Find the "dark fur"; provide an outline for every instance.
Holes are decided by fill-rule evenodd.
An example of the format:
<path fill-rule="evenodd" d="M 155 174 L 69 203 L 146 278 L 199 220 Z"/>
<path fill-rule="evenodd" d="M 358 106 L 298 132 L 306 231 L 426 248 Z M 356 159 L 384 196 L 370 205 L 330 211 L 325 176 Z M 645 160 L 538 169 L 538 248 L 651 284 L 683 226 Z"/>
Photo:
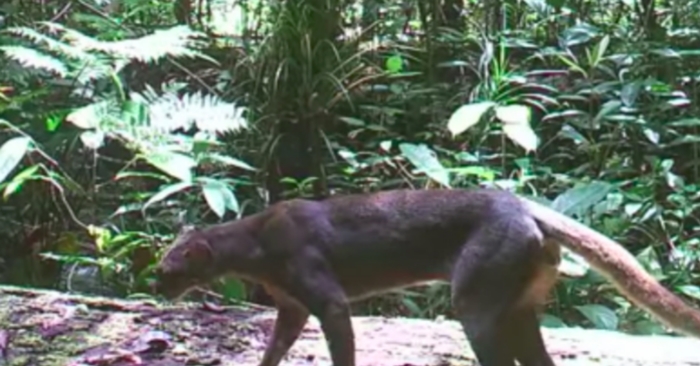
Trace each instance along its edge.
<path fill-rule="evenodd" d="M 276 326 L 260 366 L 276 366 L 297 338 L 310 313 L 318 318 L 327 341 L 334 366 L 355 366 L 354 338 L 348 302 L 389 290 L 432 280 L 450 281 L 455 312 L 482 366 L 514 366 L 517 359 L 522 366 L 554 366 L 545 349 L 536 316 L 537 307 L 543 302 L 555 280 L 559 258 L 558 245 L 549 245 L 536 222 L 517 197 L 507 192 L 481 189 L 468 190 L 387 191 L 372 194 L 339 196 L 320 201 L 292 200 L 278 203 L 261 212 L 243 219 L 181 234 L 160 262 L 157 272 L 157 290 L 169 298 L 177 298 L 191 288 L 227 274 L 237 275 L 263 284 L 274 299 L 279 310 Z"/>

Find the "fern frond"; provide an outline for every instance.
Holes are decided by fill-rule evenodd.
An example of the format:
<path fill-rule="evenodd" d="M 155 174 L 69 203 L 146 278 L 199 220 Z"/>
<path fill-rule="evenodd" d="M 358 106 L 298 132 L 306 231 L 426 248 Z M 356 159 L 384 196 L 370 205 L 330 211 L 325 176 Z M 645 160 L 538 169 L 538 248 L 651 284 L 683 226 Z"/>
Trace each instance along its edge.
<path fill-rule="evenodd" d="M 0 50 L 9 58 L 17 62 L 23 66 L 44 70 L 54 73 L 62 77 L 66 77 L 68 74 L 68 70 L 65 64 L 60 60 L 54 57 L 29 48 L 18 46 L 0 46 Z"/>
<path fill-rule="evenodd" d="M 27 47 L 11 46 L 4 52 L 11 58 L 16 60 L 22 64 L 55 73 L 62 77 L 75 76 L 80 84 L 93 80 L 99 80 L 119 71 L 131 61 L 154 62 L 164 57 L 198 57 L 217 62 L 197 50 L 202 44 L 197 40 L 202 34 L 193 30 L 186 26 L 178 26 L 139 38 L 112 42 L 95 39 L 80 32 L 52 22 L 40 22 L 46 34 L 34 29 L 23 27 L 13 27 L 4 32 L 27 40 L 40 49 L 36 50 Z M 54 56 L 45 53 L 50 51 Z"/>
<path fill-rule="evenodd" d="M 67 28 L 59 24 L 45 22 L 44 24 L 64 34 L 63 39 L 79 49 L 87 51 L 98 51 L 119 58 L 141 61 L 145 63 L 154 62 L 166 56 L 177 57 L 194 57 L 209 58 L 195 49 L 202 45 L 196 39 L 204 35 L 184 25 L 164 30 L 158 30 L 151 34 L 139 38 L 116 41 L 101 41 L 88 36 L 76 30 Z"/>
<path fill-rule="evenodd" d="M 199 42 L 195 41 L 195 37 L 202 35 L 186 26 L 178 26 L 170 29 L 157 31 L 150 35 L 137 39 L 119 41 L 115 42 L 111 45 L 105 45 L 104 51 L 114 54 L 118 54 L 126 58 L 133 60 L 138 60 L 144 62 L 152 62 L 157 60 L 166 56 L 177 57 L 188 57 L 192 58 L 196 57 L 205 58 L 216 62 L 194 48 L 201 46 Z"/>
<path fill-rule="evenodd" d="M 147 118 L 138 110 L 125 110 L 112 100 L 104 100 L 79 108 L 72 113 L 65 119 L 82 129 L 96 129 L 108 136 L 115 137 L 127 143 L 130 149 L 147 151 L 165 147 L 170 150 L 192 151 L 192 138 L 171 133 L 180 128 L 187 130 L 193 125 L 212 138 L 218 133 L 237 131 L 249 127 L 243 115 L 246 109 L 224 101 L 217 96 L 199 93 L 189 94 L 179 97 L 172 84 L 162 87 L 166 92 L 159 96 L 150 86 L 142 93 L 131 93 L 132 106 L 142 105 L 147 107 Z"/>
<path fill-rule="evenodd" d="M 151 91 L 142 94 L 131 93 L 131 99 L 148 105 L 150 121 L 151 126 L 157 130 L 170 132 L 179 128 L 188 129 L 194 124 L 200 130 L 213 133 L 232 132 L 248 127 L 247 122 L 243 116 L 245 108 L 237 106 L 233 103 L 226 102 L 214 95 L 208 95 L 200 93 L 186 94 L 181 97 L 172 92 L 157 96 Z"/>
<path fill-rule="evenodd" d="M 14 27 L 6 30 L 7 33 L 12 34 L 18 37 L 24 38 L 32 42 L 32 44 L 39 46 L 44 46 L 46 49 L 64 57 L 76 60 L 89 60 L 93 57 L 88 53 L 80 49 L 68 44 L 62 42 L 43 34 L 42 34 L 35 30 L 27 27 Z"/>

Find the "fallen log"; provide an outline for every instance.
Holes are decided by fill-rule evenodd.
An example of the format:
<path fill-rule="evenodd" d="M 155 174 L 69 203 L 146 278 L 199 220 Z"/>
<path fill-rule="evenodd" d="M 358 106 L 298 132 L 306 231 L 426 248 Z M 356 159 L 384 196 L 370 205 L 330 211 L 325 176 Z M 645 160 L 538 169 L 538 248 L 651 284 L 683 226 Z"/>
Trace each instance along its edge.
<path fill-rule="evenodd" d="M 0 365 L 82 366 L 86 365 L 123 366 L 130 365 L 171 366 L 188 365 L 257 366 L 275 318 L 275 311 L 269 308 L 247 305 L 220 308 L 191 303 L 167 305 L 144 301 L 130 301 L 65 294 L 53 291 L 0 286 Z M 474 357 L 458 324 L 452 321 L 436 321 L 412 319 L 390 319 L 378 317 L 354 317 L 353 321 L 356 335 L 358 366 L 416 366 L 475 365 Z M 662 336 L 633 336 L 610 331 L 569 329 L 545 329 L 546 344 L 558 365 L 700 365 L 700 341 L 692 338 Z M 330 365 L 326 343 L 316 320 L 312 319 L 281 366 Z"/>

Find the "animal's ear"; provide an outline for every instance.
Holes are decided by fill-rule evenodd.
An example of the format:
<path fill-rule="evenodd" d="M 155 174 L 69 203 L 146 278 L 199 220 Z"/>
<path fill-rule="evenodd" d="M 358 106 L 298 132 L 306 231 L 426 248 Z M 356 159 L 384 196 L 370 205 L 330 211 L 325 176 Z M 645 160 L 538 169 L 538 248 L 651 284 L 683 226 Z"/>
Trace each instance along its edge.
<path fill-rule="evenodd" d="M 207 242 L 203 240 L 196 240 L 189 245 L 184 253 L 186 257 L 195 263 L 201 264 L 205 264 L 210 262 L 212 258 L 212 252 L 211 248 Z"/>

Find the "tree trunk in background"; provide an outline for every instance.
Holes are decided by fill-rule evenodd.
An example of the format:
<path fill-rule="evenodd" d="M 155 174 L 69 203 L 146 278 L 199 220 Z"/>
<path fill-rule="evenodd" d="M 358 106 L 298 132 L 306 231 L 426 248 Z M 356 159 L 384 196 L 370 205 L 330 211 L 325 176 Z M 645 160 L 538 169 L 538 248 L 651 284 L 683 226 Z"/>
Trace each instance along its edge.
<path fill-rule="evenodd" d="M 308 81 L 305 77 L 326 73 L 337 66 L 334 54 L 324 56 L 323 53 L 298 70 L 293 69 L 287 74 L 274 101 L 270 102 L 273 114 L 286 116 L 283 120 L 277 122 L 273 129 L 276 140 L 268 151 L 271 158 L 267 165 L 266 187 L 271 204 L 284 199 L 283 194 L 286 187 L 279 181 L 287 176 L 299 182 L 311 177 L 318 177 L 313 183 L 313 192 L 312 199 L 321 199 L 327 195 L 327 188 L 321 155 L 325 147 L 322 143 L 321 129 L 330 126 L 325 104 L 317 101 L 319 92 L 308 85 L 300 85 Z M 308 28 L 299 33 L 309 35 L 309 50 L 317 50 L 316 46 L 325 42 L 335 42 L 336 36 L 341 33 L 340 10 L 337 1 L 319 0 L 305 0 L 313 10 L 313 22 L 299 22 Z M 248 295 L 250 300 L 257 304 L 272 305 L 272 299 L 260 285 L 254 284 Z M 298 56 L 294 48 L 305 43 L 300 40 L 295 40 L 288 44 L 290 55 L 276 55 L 282 59 Z M 286 3 L 279 6 L 289 6 L 287 15 L 294 14 L 298 4 Z M 273 34 L 272 37 L 279 37 L 280 43 L 289 42 L 287 34 Z"/>

